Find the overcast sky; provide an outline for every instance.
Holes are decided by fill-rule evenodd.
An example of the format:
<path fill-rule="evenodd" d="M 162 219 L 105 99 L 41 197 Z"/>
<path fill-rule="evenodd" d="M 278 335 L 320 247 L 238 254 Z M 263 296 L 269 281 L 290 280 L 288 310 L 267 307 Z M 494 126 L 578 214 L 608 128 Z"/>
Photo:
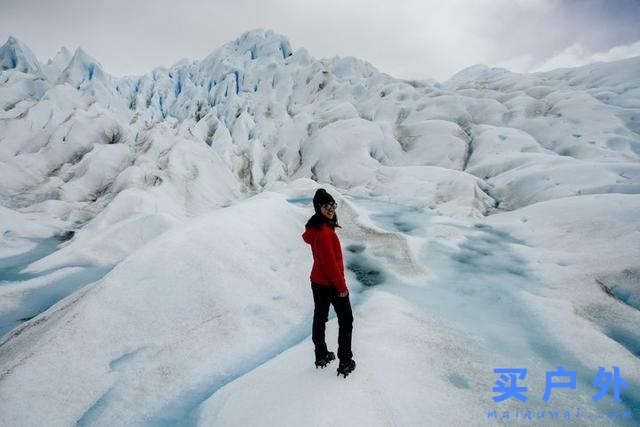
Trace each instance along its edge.
<path fill-rule="evenodd" d="M 168 66 L 183 58 L 202 59 L 217 47 L 251 29 L 269 28 L 288 37 L 294 50 L 304 46 L 315 58 L 352 55 L 367 60 L 381 71 L 401 78 L 445 80 L 459 70 L 478 63 L 505 67 L 518 72 L 535 71 L 583 64 L 597 60 L 611 60 L 640 55 L 640 0 L 440 0 L 371 0 L 239 0 L 229 1 L 181 0 L 115 0 L 111 1 L 63 0 L 0 0 L 0 44 L 13 35 L 28 45 L 43 63 L 64 46 L 72 50 L 80 46 L 103 65 L 106 71 L 116 76 L 146 73 L 157 66 Z"/>

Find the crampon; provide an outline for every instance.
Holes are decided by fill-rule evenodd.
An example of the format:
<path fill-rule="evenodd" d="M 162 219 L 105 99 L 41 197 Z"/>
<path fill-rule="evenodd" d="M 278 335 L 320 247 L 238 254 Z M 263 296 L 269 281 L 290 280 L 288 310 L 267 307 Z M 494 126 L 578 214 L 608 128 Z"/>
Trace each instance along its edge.
<path fill-rule="evenodd" d="M 337 369 L 337 377 L 341 374 L 343 374 L 345 379 L 355 368 L 356 364 L 356 362 L 352 359 L 351 359 L 347 361 L 341 361 Z"/>
<path fill-rule="evenodd" d="M 327 352 L 324 357 L 317 359 L 316 358 L 315 365 L 317 369 L 319 367 L 322 368 L 326 367 L 331 361 L 335 359 L 335 356 L 333 352 Z"/>

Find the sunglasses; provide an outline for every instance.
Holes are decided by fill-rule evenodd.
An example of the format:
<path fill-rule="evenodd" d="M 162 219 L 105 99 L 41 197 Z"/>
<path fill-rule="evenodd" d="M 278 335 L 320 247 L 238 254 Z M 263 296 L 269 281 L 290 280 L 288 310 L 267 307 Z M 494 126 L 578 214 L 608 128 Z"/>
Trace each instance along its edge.
<path fill-rule="evenodd" d="M 337 207 L 337 203 L 335 201 L 334 203 L 330 203 L 322 205 L 322 207 L 326 209 L 326 210 L 335 211 Z"/>

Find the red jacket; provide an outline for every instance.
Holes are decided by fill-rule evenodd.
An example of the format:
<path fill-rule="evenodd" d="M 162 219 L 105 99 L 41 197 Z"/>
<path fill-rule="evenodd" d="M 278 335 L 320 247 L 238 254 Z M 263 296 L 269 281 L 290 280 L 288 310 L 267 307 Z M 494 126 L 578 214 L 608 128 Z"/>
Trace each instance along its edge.
<path fill-rule="evenodd" d="M 306 228 L 302 236 L 303 240 L 307 243 L 311 245 L 314 261 L 312 270 L 310 276 L 311 281 L 322 285 L 335 286 L 339 293 L 347 291 L 346 281 L 344 275 L 344 270 L 341 246 L 339 239 L 332 227 L 325 223 L 323 223 L 320 230 L 313 228 Z"/>

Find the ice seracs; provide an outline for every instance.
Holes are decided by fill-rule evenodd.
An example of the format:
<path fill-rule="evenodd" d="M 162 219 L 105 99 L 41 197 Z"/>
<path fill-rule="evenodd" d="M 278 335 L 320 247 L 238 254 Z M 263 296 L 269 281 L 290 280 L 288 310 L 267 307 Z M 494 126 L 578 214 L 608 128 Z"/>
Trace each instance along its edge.
<path fill-rule="evenodd" d="M 0 49 L 0 71 L 11 70 L 15 70 L 24 73 L 37 73 L 40 71 L 41 67 L 39 62 L 31 50 L 23 43 L 13 36 L 9 36 L 6 42 Z"/>

